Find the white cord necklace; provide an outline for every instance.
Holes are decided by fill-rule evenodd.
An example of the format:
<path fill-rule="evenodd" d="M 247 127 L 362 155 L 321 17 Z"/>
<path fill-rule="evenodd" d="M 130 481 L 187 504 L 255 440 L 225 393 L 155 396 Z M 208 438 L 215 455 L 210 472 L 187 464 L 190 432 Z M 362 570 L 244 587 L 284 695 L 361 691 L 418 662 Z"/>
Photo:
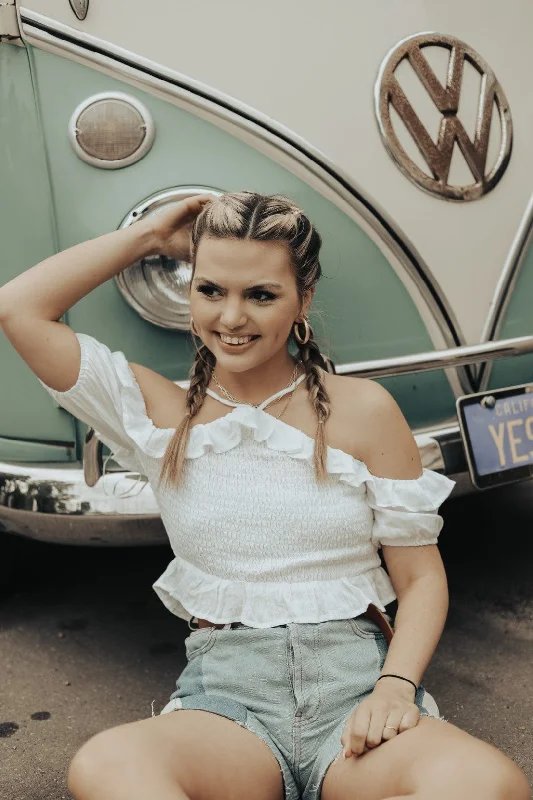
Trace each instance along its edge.
<path fill-rule="evenodd" d="M 255 408 L 259 407 L 264 401 L 260 403 L 255 404 L 249 403 L 245 403 L 241 401 L 236 398 L 226 389 L 220 384 L 214 371 L 213 370 L 212 376 L 214 381 L 217 386 L 227 399 L 238 404 L 249 405 L 253 406 Z M 295 382 L 297 376 L 298 370 L 298 363 L 295 366 L 289 382 L 285 388 L 285 389 L 289 389 L 291 385 Z"/>

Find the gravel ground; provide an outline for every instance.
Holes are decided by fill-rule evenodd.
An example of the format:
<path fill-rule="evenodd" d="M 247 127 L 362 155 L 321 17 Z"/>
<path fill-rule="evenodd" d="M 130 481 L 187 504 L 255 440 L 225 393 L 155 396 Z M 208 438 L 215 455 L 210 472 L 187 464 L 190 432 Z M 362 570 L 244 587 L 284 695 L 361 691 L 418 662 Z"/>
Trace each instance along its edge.
<path fill-rule="evenodd" d="M 174 688 L 176 678 L 185 664 L 183 641 L 188 633 L 187 624 L 169 614 L 150 587 L 172 557 L 169 548 L 117 549 L 70 548 L 23 541 L 16 585 L 0 597 L 0 644 L 2 680 L 0 686 L 0 800 L 60 800 L 72 797 L 66 788 L 66 771 L 72 755 L 89 737 L 103 729 L 145 717 L 160 711 Z M 451 606 L 446 628 L 424 681 L 447 720 L 502 749 L 524 768 L 533 784 L 533 693 L 532 689 L 533 633 L 533 484 L 450 501 L 442 509 L 446 520 L 440 543 L 450 582 Z"/>

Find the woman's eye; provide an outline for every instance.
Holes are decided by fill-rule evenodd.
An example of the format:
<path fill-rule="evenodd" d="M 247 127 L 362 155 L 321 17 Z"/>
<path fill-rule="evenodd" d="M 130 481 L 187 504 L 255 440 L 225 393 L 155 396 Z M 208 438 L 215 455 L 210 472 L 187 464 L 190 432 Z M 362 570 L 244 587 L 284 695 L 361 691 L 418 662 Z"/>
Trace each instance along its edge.
<path fill-rule="evenodd" d="M 202 285 L 197 287 L 197 291 L 203 294 L 207 297 L 211 298 L 215 296 L 215 293 L 219 292 L 219 290 L 212 286 L 206 285 Z"/>
<path fill-rule="evenodd" d="M 270 292 L 258 290 L 249 294 L 249 298 L 254 302 L 259 304 L 271 302 L 273 300 L 277 297 Z M 209 299 L 215 299 L 221 296 L 221 291 L 215 287 L 210 285 L 201 285 L 196 287 L 197 291 Z"/>
<path fill-rule="evenodd" d="M 268 292 L 262 291 L 257 291 L 252 294 L 251 297 L 255 302 L 261 303 L 265 303 L 271 301 L 275 299 L 275 295 Z"/>

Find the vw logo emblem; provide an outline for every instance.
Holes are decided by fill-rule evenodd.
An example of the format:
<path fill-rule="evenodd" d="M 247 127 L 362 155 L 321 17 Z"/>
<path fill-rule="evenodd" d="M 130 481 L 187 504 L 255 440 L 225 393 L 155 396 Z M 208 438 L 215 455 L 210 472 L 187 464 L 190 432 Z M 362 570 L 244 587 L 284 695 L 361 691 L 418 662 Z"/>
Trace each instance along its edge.
<path fill-rule="evenodd" d="M 404 39 L 389 52 L 381 66 L 375 88 L 376 113 L 383 141 L 391 156 L 403 172 L 422 189 L 441 198 L 460 201 L 477 199 L 494 188 L 503 175 L 509 162 L 512 146 L 512 120 L 507 100 L 493 71 L 484 59 L 465 43 L 453 37 L 432 33 L 420 33 Z M 425 127 L 397 77 L 398 67 L 407 62 L 441 116 L 436 140 Z M 465 62 L 470 64 L 480 76 L 474 136 L 468 133 L 458 112 L 464 83 Z M 401 143 L 391 115 L 391 108 L 396 112 L 419 151 L 427 168 L 426 172 L 408 155 Z M 425 55 L 426 49 L 435 47 L 447 50 L 448 66 L 445 84 L 438 78 Z M 472 177 L 472 182 L 459 186 L 449 182 L 452 157 L 456 148 L 460 153 Z M 490 137 L 499 136 L 498 152 L 494 163 L 488 163 Z"/>

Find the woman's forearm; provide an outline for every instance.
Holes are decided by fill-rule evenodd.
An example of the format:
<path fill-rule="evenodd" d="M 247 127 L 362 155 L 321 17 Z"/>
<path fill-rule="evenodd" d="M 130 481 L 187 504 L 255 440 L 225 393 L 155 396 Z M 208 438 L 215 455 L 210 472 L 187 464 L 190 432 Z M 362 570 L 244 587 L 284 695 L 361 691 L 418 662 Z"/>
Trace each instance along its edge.
<path fill-rule="evenodd" d="M 395 632 L 381 674 L 394 673 L 410 679 L 415 683 L 419 684 L 430 661 L 442 634 L 448 610 L 448 588 L 445 574 L 443 569 L 440 573 L 429 573 L 412 581 L 398 597 L 398 609 L 395 621 Z"/>
<path fill-rule="evenodd" d="M 46 259 L 0 287 L 0 320 L 19 314 L 57 321 L 70 308 L 94 289 L 138 260 L 158 250 L 151 227 L 142 221 L 129 227 L 83 242 Z"/>

